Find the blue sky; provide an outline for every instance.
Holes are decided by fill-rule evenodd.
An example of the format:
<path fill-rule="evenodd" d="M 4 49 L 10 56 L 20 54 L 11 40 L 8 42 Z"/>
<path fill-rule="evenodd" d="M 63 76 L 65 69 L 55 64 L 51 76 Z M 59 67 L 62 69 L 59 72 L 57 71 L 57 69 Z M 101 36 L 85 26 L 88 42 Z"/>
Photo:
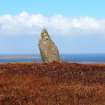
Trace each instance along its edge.
<path fill-rule="evenodd" d="M 6 14 L 15 14 L 19 13 L 23 11 L 26 11 L 30 13 L 40 13 L 45 15 L 49 15 L 62 14 L 66 16 L 74 16 L 72 17 L 78 16 L 76 17 L 81 16 L 91 16 L 99 18 L 104 18 L 105 14 L 104 16 L 104 10 L 105 8 L 104 3 L 105 5 L 105 0 L 0 0 L 0 13 L 1 15 Z"/>
<path fill-rule="evenodd" d="M 105 8 L 105 0 L 51 0 L 0 0 L 0 50 L 0 54 L 34 54 L 39 53 L 38 46 L 38 42 L 40 34 L 42 28 L 45 27 L 47 28 L 53 40 L 54 40 L 60 51 L 60 53 L 105 53 L 105 46 L 104 48 L 105 42 L 105 12 L 104 14 Z"/>

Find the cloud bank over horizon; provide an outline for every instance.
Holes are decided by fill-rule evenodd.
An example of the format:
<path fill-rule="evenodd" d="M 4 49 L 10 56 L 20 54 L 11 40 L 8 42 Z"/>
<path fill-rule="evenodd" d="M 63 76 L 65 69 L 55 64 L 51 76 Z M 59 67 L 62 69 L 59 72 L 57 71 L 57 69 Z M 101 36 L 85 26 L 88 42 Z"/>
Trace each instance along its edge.
<path fill-rule="evenodd" d="M 0 16 L 0 36 L 3 35 L 3 36 L 6 35 L 37 35 L 44 27 L 48 29 L 49 31 L 55 35 L 105 35 L 105 19 L 98 19 L 91 17 L 78 17 L 76 18 L 72 17 L 67 17 L 62 15 L 46 16 L 45 16 L 41 14 L 30 14 L 26 12 L 21 12 L 20 14 L 16 15 L 7 14 Z"/>

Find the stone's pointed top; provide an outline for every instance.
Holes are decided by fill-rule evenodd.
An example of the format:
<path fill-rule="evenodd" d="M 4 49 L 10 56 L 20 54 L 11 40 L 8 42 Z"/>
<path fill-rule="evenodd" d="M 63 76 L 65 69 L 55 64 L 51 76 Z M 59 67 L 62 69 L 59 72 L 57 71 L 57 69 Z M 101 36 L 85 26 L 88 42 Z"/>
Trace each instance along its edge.
<path fill-rule="evenodd" d="M 48 33 L 47 29 L 45 28 L 41 31 L 44 32 Z"/>
<path fill-rule="evenodd" d="M 49 34 L 47 30 L 47 29 L 44 28 L 41 33 L 41 37 L 43 38 L 47 37 L 50 38 Z"/>
<path fill-rule="evenodd" d="M 41 33 L 43 34 L 44 33 L 48 34 L 48 32 L 46 28 L 44 28 Z"/>

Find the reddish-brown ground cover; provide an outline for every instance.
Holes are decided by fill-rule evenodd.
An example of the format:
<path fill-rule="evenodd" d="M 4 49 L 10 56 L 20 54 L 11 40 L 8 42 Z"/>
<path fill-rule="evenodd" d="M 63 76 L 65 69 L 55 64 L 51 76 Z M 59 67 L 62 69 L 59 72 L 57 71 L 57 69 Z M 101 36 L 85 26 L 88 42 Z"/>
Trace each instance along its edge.
<path fill-rule="evenodd" d="M 105 65 L 95 65 L 83 64 L 63 63 L 59 63 L 55 62 L 53 63 L 48 64 L 28 63 L 23 63 L 17 64 L 19 63 L 11 64 L 0 64 L 0 105 L 105 105 Z"/>

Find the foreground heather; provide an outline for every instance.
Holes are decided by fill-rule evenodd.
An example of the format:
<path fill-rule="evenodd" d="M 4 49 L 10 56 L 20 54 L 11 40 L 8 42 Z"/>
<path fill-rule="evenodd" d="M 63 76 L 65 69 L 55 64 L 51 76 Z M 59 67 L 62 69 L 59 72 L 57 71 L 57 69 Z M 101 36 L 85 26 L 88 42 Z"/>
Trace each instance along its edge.
<path fill-rule="evenodd" d="M 77 64 L 65 63 L 61 63 L 53 62 L 55 63 L 46 64 L 32 63 L 28 63 L 0 64 L 0 105 L 105 105 L 105 65 L 101 65 Z"/>

